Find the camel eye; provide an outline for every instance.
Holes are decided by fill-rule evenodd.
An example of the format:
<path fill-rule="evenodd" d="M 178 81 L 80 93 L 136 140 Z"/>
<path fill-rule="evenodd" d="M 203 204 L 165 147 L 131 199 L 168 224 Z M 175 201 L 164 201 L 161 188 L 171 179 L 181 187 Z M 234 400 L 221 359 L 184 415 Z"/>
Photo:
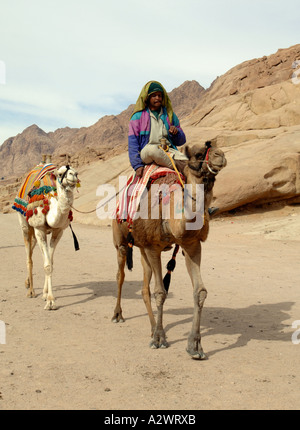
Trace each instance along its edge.
<path fill-rule="evenodd" d="M 201 159 L 203 157 L 203 153 L 201 152 L 200 152 L 195 155 L 195 156 L 197 160 Z"/>

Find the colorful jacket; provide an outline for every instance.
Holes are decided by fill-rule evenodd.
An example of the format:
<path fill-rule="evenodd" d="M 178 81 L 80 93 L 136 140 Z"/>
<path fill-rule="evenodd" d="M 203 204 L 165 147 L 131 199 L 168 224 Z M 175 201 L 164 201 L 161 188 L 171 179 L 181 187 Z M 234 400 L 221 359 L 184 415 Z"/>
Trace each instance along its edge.
<path fill-rule="evenodd" d="M 148 108 L 141 111 L 134 113 L 129 124 L 128 145 L 128 149 L 130 162 L 134 170 L 145 165 L 140 156 L 140 152 L 149 141 L 151 124 L 149 109 Z M 178 132 L 176 135 L 168 134 L 168 139 L 171 143 L 171 146 L 176 149 L 177 146 L 181 146 L 187 141 L 184 133 L 180 126 L 179 120 L 175 113 L 173 113 L 171 122 L 168 115 L 166 107 L 163 107 L 163 112 L 161 117 L 168 132 L 171 125 L 177 126 Z"/>

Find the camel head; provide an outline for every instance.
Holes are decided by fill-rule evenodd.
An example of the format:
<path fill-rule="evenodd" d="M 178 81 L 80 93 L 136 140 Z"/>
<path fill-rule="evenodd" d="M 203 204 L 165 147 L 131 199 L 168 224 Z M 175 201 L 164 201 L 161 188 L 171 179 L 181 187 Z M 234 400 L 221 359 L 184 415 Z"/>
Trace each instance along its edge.
<path fill-rule="evenodd" d="M 78 180 L 78 174 L 71 166 L 67 165 L 66 166 L 62 166 L 54 172 L 58 182 L 61 186 L 67 190 L 73 190 L 79 181 Z"/>
<path fill-rule="evenodd" d="M 191 147 L 186 147 L 185 154 L 189 160 L 188 159 L 187 165 L 193 175 L 197 177 L 206 176 L 215 176 L 219 173 L 221 169 L 225 167 L 227 163 L 224 153 L 221 149 L 212 146 L 211 142 L 206 142 L 205 145 L 201 145 L 197 144 Z"/>

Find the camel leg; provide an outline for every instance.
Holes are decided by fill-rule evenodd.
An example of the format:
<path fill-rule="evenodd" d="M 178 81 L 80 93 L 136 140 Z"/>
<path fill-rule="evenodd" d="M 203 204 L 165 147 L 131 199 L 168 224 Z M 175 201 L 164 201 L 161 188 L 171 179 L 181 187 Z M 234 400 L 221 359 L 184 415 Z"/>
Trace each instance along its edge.
<path fill-rule="evenodd" d="M 25 219 L 24 219 L 23 215 L 19 215 L 19 221 L 22 229 L 24 241 L 27 260 L 27 278 L 25 281 L 25 285 L 28 290 L 27 297 L 35 297 L 36 295 L 33 286 L 33 262 L 32 257 L 33 251 L 36 241 L 33 228 L 29 226 Z"/>
<path fill-rule="evenodd" d="M 192 328 L 188 338 L 187 351 L 194 359 L 205 359 L 206 357 L 201 345 L 201 336 L 200 331 L 201 315 L 205 299 L 207 295 L 207 291 L 204 286 L 200 273 L 201 253 L 201 244 L 200 242 L 184 248 L 186 265 L 189 274 L 192 282 L 193 288 L 194 308 Z"/>
<path fill-rule="evenodd" d="M 117 301 L 116 306 L 114 310 L 114 314 L 112 318 L 112 321 L 116 323 L 120 322 L 124 322 L 124 319 L 122 315 L 121 301 L 122 289 L 123 284 L 125 277 L 125 269 L 124 271 L 126 260 L 126 246 L 124 245 L 119 245 L 121 246 L 116 246 L 117 250 L 117 257 L 118 265 L 117 280 L 118 290 Z"/>
<path fill-rule="evenodd" d="M 152 271 L 151 266 L 143 249 L 140 249 L 141 253 L 141 261 L 143 268 L 144 277 L 144 281 L 142 291 L 142 296 L 149 316 L 151 327 L 151 335 L 152 337 L 155 329 L 156 323 L 153 313 L 151 302 L 150 283 L 152 275 Z"/>
<path fill-rule="evenodd" d="M 47 237 L 46 232 L 40 229 L 35 229 L 35 234 L 40 248 L 43 256 L 44 264 L 45 278 L 44 289 L 44 293 L 47 289 L 47 302 L 44 308 L 45 310 L 49 310 L 56 309 L 55 301 L 52 290 L 52 267 L 50 254 L 47 243 Z"/>
<path fill-rule="evenodd" d="M 34 249 L 36 244 L 36 240 L 34 232 L 34 229 L 31 229 L 30 234 L 30 255 L 29 259 L 30 271 L 29 270 L 30 275 L 28 277 L 27 281 L 25 282 L 26 286 L 28 285 L 29 290 L 27 295 L 29 296 L 27 297 L 35 297 L 35 293 L 33 287 L 33 272 L 32 274 L 33 268 L 33 262 L 32 258 L 33 252 Z"/>
<path fill-rule="evenodd" d="M 50 242 L 48 250 L 49 251 L 49 255 L 51 266 L 51 272 L 49 277 L 45 276 L 45 280 L 43 292 L 43 296 L 44 300 L 48 300 L 49 283 L 52 291 L 52 276 L 53 268 L 54 252 L 58 243 L 61 238 L 63 234 L 63 230 L 57 229 L 58 230 L 53 230 L 52 233 Z M 56 307 L 50 307 L 50 308 L 46 305 L 45 309 L 56 309 Z M 53 298 L 53 293 L 52 296 Z"/>
<path fill-rule="evenodd" d="M 161 260 L 161 251 L 154 248 L 145 248 L 145 253 L 152 270 L 154 274 L 155 282 L 154 292 L 157 309 L 157 321 L 154 330 L 153 335 L 153 339 L 150 344 L 150 348 L 164 348 L 168 347 L 166 339 L 165 332 L 163 328 L 163 305 L 165 301 L 167 294 L 164 288 L 162 275 Z"/>

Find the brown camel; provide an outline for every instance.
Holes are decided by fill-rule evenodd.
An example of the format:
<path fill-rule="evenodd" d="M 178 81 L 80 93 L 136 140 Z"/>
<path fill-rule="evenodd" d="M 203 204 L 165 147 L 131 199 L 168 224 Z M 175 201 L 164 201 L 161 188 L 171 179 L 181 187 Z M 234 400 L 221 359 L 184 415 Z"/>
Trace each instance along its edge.
<path fill-rule="evenodd" d="M 143 299 L 147 309 L 152 329 L 152 340 L 150 344 L 151 348 L 164 348 L 168 346 L 163 325 L 163 307 L 167 294 L 163 281 L 161 261 L 161 252 L 170 248 L 170 244 L 176 244 L 183 249 L 187 269 L 193 285 L 194 308 L 192 328 L 188 338 L 187 351 L 193 359 L 202 359 L 206 358 L 201 345 L 200 324 L 202 310 L 207 293 L 200 274 L 201 248 L 201 242 L 206 240 L 209 228 L 209 218 L 208 209 L 212 199 L 212 191 L 216 176 L 221 169 L 226 166 L 226 159 L 222 150 L 211 146 L 210 141 L 204 146 L 196 145 L 190 148 L 186 147 L 186 154 L 189 160 L 178 166 L 186 179 L 185 183 L 190 184 L 191 194 L 187 193 L 194 213 L 196 213 L 196 197 L 197 185 L 204 184 L 204 222 L 199 223 L 199 228 L 193 228 L 193 223 L 197 219 L 188 219 L 184 212 L 180 219 L 176 219 L 172 210 L 175 206 L 174 192 L 170 192 L 170 219 L 162 219 L 162 203 L 160 202 L 160 214 L 159 219 L 151 219 L 150 208 L 147 219 L 139 218 L 133 221 L 132 234 L 134 241 L 134 245 L 140 248 L 144 277 L 142 292 Z M 128 243 L 128 229 L 127 222 L 121 223 L 113 219 L 113 240 L 117 251 L 118 269 L 117 275 L 118 293 L 117 302 L 112 320 L 115 322 L 124 321 L 121 306 L 121 295 L 125 274 L 126 255 L 129 248 Z M 151 305 L 150 282 L 153 272 L 155 280 L 154 293 L 157 309 L 157 320 L 155 320 Z M 149 209 L 151 200 L 151 185 L 148 195 Z M 181 190 L 181 200 L 184 195 L 184 190 Z M 161 182 L 162 178 L 155 182 Z"/>

